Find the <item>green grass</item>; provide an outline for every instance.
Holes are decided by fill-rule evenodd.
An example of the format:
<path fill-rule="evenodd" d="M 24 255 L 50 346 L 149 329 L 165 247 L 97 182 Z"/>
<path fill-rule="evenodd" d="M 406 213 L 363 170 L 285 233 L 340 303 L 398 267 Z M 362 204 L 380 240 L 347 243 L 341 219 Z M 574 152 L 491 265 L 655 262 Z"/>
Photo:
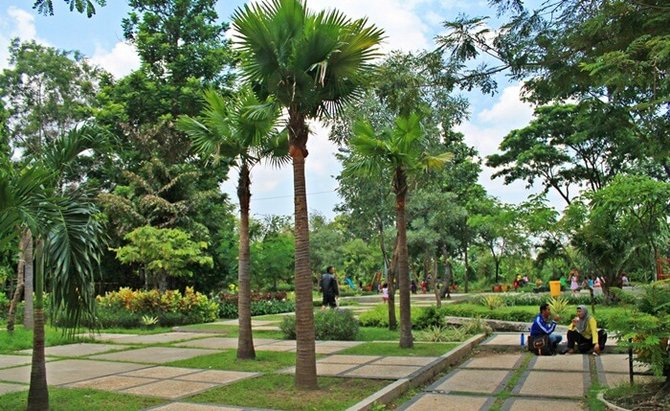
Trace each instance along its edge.
<path fill-rule="evenodd" d="M 65 388 L 49 387 L 49 392 L 50 410 L 55 411 L 107 410 L 124 411 L 129 411 L 140 410 L 166 403 L 166 401 L 159 399 L 139 396 L 86 389 Z M 11 393 L 0 396 L 0 411 L 12 411 L 26 409 L 28 392 Z"/>
<path fill-rule="evenodd" d="M 285 409 L 299 411 L 305 410 L 336 411 L 346 409 L 366 397 L 379 390 L 391 382 L 383 380 L 357 379 L 326 377 L 318 378 L 319 390 L 297 390 L 294 385 L 294 375 L 271 374 L 245 380 L 225 386 L 215 388 L 189 398 L 188 401 L 212 403 L 224 403 L 230 405 L 249 407 L 276 409 Z"/>
<path fill-rule="evenodd" d="M 399 330 L 389 330 L 388 328 L 370 327 L 360 327 L 359 332 L 357 336 L 357 341 L 399 341 Z"/>
<path fill-rule="evenodd" d="M 295 353 L 291 352 L 256 351 L 256 360 L 238 360 L 236 357 L 236 350 L 226 350 L 224 352 L 175 361 L 164 365 L 192 368 L 228 370 L 233 371 L 262 372 L 269 373 L 295 365 Z"/>
<path fill-rule="evenodd" d="M 512 376 L 506 384 L 503 390 L 497 394 L 496 399 L 494 403 L 489 410 L 496 411 L 500 410 L 505 401 L 511 396 L 512 391 L 519 381 L 522 375 L 526 370 L 530 361 L 533 357 L 533 354 L 529 353 L 526 353 L 519 367 L 514 371 Z"/>
<path fill-rule="evenodd" d="M 33 345 L 33 334 L 31 330 L 27 330 L 22 326 L 17 325 L 14 332 L 10 333 L 6 331 L 0 331 L 0 353 L 4 354 L 27 349 L 31 349 Z M 63 334 L 61 330 L 49 326 L 45 326 L 46 346 L 51 346 L 75 343 L 78 342 L 91 342 L 92 339 L 84 337 L 77 337 L 71 338 Z"/>
<path fill-rule="evenodd" d="M 369 342 L 353 347 L 349 348 L 338 353 L 338 354 L 355 355 L 370 355 L 393 356 L 440 356 L 453 349 L 459 344 L 449 343 L 415 343 L 413 348 L 400 348 L 398 343 L 373 342 Z"/>
<path fill-rule="evenodd" d="M 203 324 L 196 324 L 179 327 L 181 330 L 190 331 L 197 331 L 215 333 L 220 334 L 224 337 L 236 337 L 239 335 L 238 326 L 232 325 L 212 324 L 207 323 Z M 284 339 L 281 331 L 263 330 L 254 330 L 252 335 L 256 338 Z"/>

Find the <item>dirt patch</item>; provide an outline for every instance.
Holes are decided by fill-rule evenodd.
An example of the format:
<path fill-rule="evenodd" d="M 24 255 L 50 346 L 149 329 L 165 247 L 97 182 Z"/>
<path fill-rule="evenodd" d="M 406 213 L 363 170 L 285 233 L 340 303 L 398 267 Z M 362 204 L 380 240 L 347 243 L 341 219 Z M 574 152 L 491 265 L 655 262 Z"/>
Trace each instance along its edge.
<path fill-rule="evenodd" d="M 622 390 L 614 390 L 605 394 L 605 399 L 610 402 L 618 406 L 629 410 L 640 411 L 655 411 L 670 410 L 670 395 L 660 396 L 656 395 L 662 387 L 663 383 L 650 383 L 635 386 L 634 389 Z"/>

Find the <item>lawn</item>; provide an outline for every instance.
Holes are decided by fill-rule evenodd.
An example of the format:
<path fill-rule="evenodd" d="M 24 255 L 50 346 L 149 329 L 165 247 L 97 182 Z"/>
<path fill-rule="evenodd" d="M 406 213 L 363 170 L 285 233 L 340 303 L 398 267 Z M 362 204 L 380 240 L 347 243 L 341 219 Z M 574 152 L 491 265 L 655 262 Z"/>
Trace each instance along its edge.
<path fill-rule="evenodd" d="M 5 331 L 0 331 L 0 354 L 6 354 L 21 350 L 31 349 L 33 346 L 33 334 L 31 330 L 26 330 L 23 326 L 17 325 L 15 329 L 12 333 Z M 49 326 L 45 326 L 46 342 L 46 346 L 52 346 L 68 344 L 79 342 L 92 342 L 92 338 L 82 337 L 70 337 L 66 335 L 59 329 Z"/>
<path fill-rule="evenodd" d="M 400 348 L 397 342 L 370 342 L 352 347 L 337 353 L 344 355 L 366 355 L 389 356 L 441 356 L 459 345 L 455 343 L 415 343 L 413 348 Z"/>
<path fill-rule="evenodd" d="M 175 361 L 163 365 L 181 367 L 207 369 L 216 369 L 233 371 L 262 372 L 270 373 L 285 368 L 295 365 L 295 353 L 291 352 L 256 351 L 256 360 L 238 360 L 236 357 L 236 350 L 228 350 L 221 353 L 200 356 L 189 359 Z"/>
<path fill-rule="evenodd" d="M 337 411 L 344 410 L 363 399 L 376 392 L 391 382 L 386 380 L 357 379 L 328 377 L 322 377 L 318 379 L 319 389 L 306 391 L 294 388 L 294 375 L 269 374 L 245 380 L 225 386 L 215 388 L 189 398 L 188 401 L 233 405 L 269 409 L 282 409 L 300 411 L 304 410 Z"/>
<path fill-rule="evenodd" d="M 88 389 L 68 388 L 61 388 L 49 386 L 50 411 L 57 411 L 105 410 L 126 411 L 130 411 L 141 410 L 157 406 L 166 403 L 166 400 L 139 396 Z M 28 391 L 11 393 L 0 396 L 0 411 L 13 411 L 25 409 L 27 402 Z"/>

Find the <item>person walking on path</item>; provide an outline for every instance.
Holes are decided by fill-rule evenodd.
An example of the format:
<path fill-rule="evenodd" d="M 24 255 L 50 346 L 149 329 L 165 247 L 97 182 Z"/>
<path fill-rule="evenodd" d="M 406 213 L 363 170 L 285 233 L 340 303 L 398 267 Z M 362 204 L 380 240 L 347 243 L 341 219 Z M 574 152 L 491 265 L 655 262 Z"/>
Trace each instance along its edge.
<path fill-rule="evenodd" d="M 594 355 L 599 355 L 605 343 L 606 335 L 602 334 L 598 332 L 597 323 L 596 319 L 592 316 L 584 305 L 577 306 L 577 316 L 573 319 L 572 324 L 568 327 L 567 338 L 567 345 L 568 349 L 566 353 L 571 354 L 576 352 L 585 353 L 592 351 Z"/>
<path fill-rule="evenodd" d="M 322 306 L 324 307 L 328 306 L 331 308 L 337 308 L 337 303 L 336 298 L 340 297 L 339 296 L 339 290 L 336 277 L 335 276 L 335 270 L 333 266 L 328 266 L 325 273 L 322 276 L 320 282 L 320 289 L 323 295 L 323 299 Z"/>
<path fill-rule="evenodd" d="M 536 338 L 540 338 L 546 334 L 551 348 L 551 352 L 555 353 L 558 345 L 562 340 L 562 336 L 554 333 L 558 322 L 561 318 L 557 315 L 552 319 L 550 319 L 551 315 L 551 309 L 547 303 L 543 303 L 539 307 L 540 312 L 535 318 L 531 326 L 530 335 L 530 340 L 529 345 L 532 346 L 532 341 Z"/>

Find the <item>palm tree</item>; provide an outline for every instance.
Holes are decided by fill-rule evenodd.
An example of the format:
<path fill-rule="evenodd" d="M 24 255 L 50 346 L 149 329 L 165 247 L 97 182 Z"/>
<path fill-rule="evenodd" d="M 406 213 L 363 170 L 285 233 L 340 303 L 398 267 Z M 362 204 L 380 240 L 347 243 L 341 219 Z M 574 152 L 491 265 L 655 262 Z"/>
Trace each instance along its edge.
<path fill-rule="evenodd" d="M 375 132 L 369 122 L 357 122 L 354 126 L 354 137 L 350 142 L 352 149 L 352 161 L 347 172 L 360 172 L 370 175 L 378 176 L 380 167 L 388 168 L 393 174 L 392 186 L 396 197 L 397 259 L 397 273 L 399 282 L 400 298 L 400 348 L 410 348 L 414 345 L 411 331 L 410 300 L 410 284 L 406 226 L 406 201 L 408 190 L 408 176 L 420 170 L 427 170 L 442 165 L 452 157 L 448 152 L 433 157 L 427 154 L 424 136 L 418 115 L 412 114 L 406 117 L 402 116 L 396 117 L 394 128 L 386 128 L 379 133 Z"/>
<path fill-rule="evenodd" d="M 251 191 L 250 171 L 262 158 L 269 158 L 276 163 L 287 161 L 286 144 L 281 144 L 281 137 L 274 129 L 279 115 L 273 104 L 262 104 L 250 90 L 244 89 L 231 101 L 225 99 L 213 89 L 205 93 L 206 107 L 203 112 L 202 118 L 196 119 L 186 116 L 179 117 L 177 128 L 188 134 L 192 141 L 194 149 L 203 157 L 211 159 L 214 165 L 219 165 L 221 158 L 235 159 L 239 166 L 237 193 L 240 206 L 240 232 L 238 282 L 239 280 L 238 305 L 238 313 L 239 329 L 237 355 L 237 359 L 255 359 L 255 351 L 253 343 L 251 321 L 250 248 L 249 239 L 249 214 Z"/>
<path fill-rule="evenodd" d="M 259 4 L 247 4 L 236 10 L 233 16 L 233 25 L 237 33 L 237 42 L 245 57 L 242 61 L 243 73 L 261 95 L 273 95 L 279 104 L 288 111 L 289 152 L 293 165 L 295 231 L 296 235 L 295 260 L 296 312 L 296 387 L 307 389 L 317 388 L 313 306 L 312 301 L 312 280 L 309 261 L 309 233 L 305 177 L 305 163 L 309 130 L 306 121 L 336 114 L 344 105 L 359 96 L 364 75 L 372 69 L 371 62 L 377 55 L 377 48 L 384 32 L 368 24 L 366 19 L 351 20 L 336 10 L 315 13 L 308 11 L 304 0 L 268 0 Z"/>
<path fill-rule="evenodd" d="M 19 173 L 8 170 L 0 173 L 0 238 L 8 239 L 13 234 L 21 234 L 26 226 L 32 233 L 34 242 L 35 282 L 34 320 L 32 365 L 28 401 L 28 410 L 49 410 L 49 403 L 45 361 L 44 296 L 45 276 L 49 274 L 53 312 L 63 316 L 66 331 L 73 332 L 78 328 L 83 315 L 94 315 L 95 299 L 93 293 L 93 277 L 101 252 L 102 227 L 94 217 L 97 211 L 93 203 L 81 193 L 71 192 L 66 195 L 56 195 L 50 190 L 54 185 L 54 175 L 40 165 L 27 167 Z"/>

